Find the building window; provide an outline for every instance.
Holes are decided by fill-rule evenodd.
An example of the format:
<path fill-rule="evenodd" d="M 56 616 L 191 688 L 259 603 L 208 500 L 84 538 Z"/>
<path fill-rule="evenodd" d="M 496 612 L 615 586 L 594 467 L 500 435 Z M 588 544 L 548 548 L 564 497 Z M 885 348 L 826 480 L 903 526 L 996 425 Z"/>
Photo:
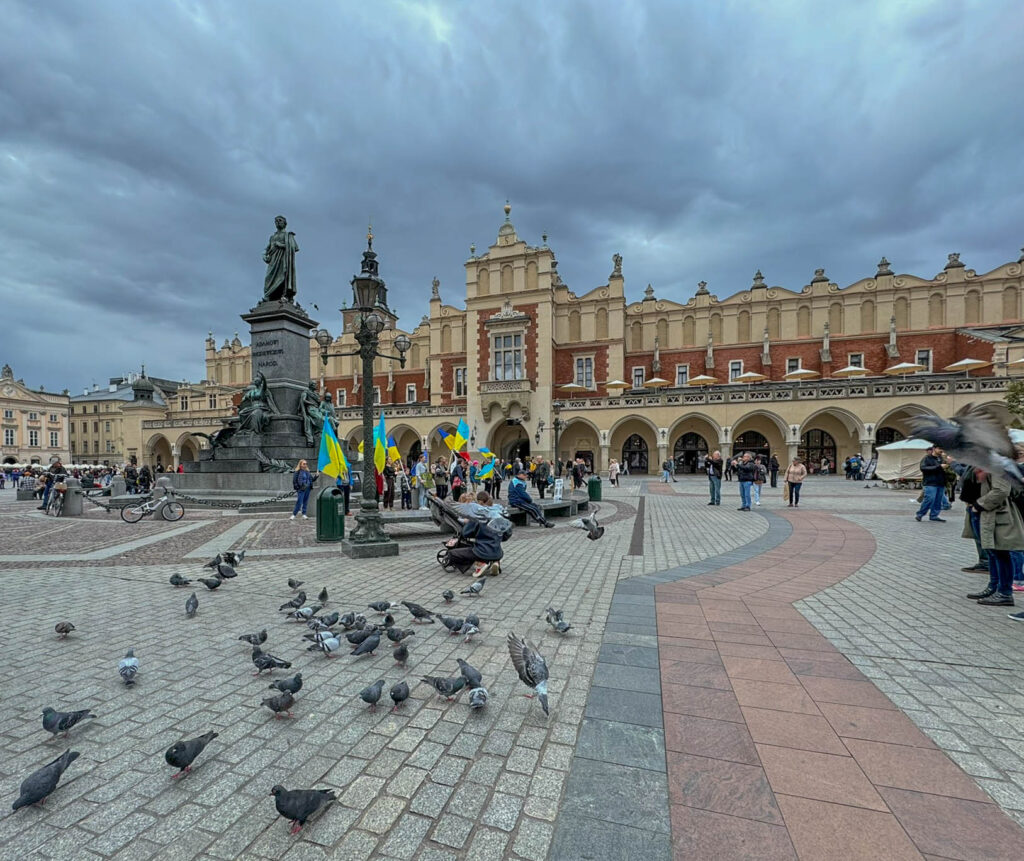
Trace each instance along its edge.
<path fill-rule="evenodd" d="M 94 420 L 93 425 L 93 432 L 98 434 L 99 430 L 99 422 Z"/>
<path fill-rule="evenodd" d="M 792 373 L 801 370 L 801 358 L 797 357 L 793 358 L 787 358 L 786 373 Z"/>
<path fill-rule="evenodd" d="M 864 366 L 864 353 L 850 353 L 848 356 L 848 366 L 863 368 Z"/>
<path fill-rule="evenodd" d="M 519 380 L 524 379 L 522 340 L 523 335 L 517 334 L 515 335 L 495 335 L 493 341 L 493 380 Z"/>
<path fill-rule="evenodd" d="M 454 397 L 459 398 L 466 397 L 467 393 L 466 378 L 466 373 L 467 369 L 463 367 L 454 368 Z"/>
<path fill-rule="evenodd" d="M 575 381 L 577 385 L 581 385 L 588 389 L 593 389 L 593 357 L 578 357 L 575 361 Z"/>
<path fill-rule="evenodd" d="M 406 403 L 415 403 L 417 399 L 417 389 L 415 384 L 406 384 Z"/>
<path fill-rule="evenodd" d="M 732 381 L 743 374 L 743 360 L 733 360 L 729 362 L 729 380 Z"/>
<path fill-rule="evenodd" d="M 189 400 L 187 395 L 181 395 L 179 398 L 179 409 L 182 411 L 187 411 L 189 408 Z"/>
<path fill-rule="evenodd" d="M 104 431 L 108 433 L 111 431 L 111 422 L 109 421 L 105 421 L 104 424 Z"/>
<path fill-rule="evenodd" d="M 93 403 L 92 408 L 92 412 L 96 414 L 99 410 L 98 409 L 98 405 Z"/>
<path fill-rule="evenodd" d="M 50 447 L 55 448 L 59 446 L 59 433 L 55 431 L 50 431 L 49 436 L 49 443 Z"/>
<path fill-rule="evenodd" d="M 114 449 L 113 448 L 113 443 L 111 440 L 107 440 L 105 449 L 106 453 L 112 453 Z"/>
<path fill-rule="evenodd" d="M 4 409 L 3 414 L 3 419 L 14 419 L 14 413 L 12 409 Z"/>
<path fill-rule="evenodd" d="M 342 408 L 346 406 L 347 402 L 347 389 L 337 389 L 335 395 L 336 408 Z"/>
<path fill-rule="evenodd" d="M 632 370 L 632 385 L 633 389 L 639 389 L 644 386 L 645 378 L 645 367 L 634 367 Z"/>
<path fill-rule="evenodd" d="M 88 430 L 88 422 L 83 420 L 82 425 L 82 432 L 87 434 Z"/>
<path fill-rule="evenodd" d="M 923 372 L 928 373 L 932 372 L 932 349 L 921 349 L 916 352 L 916 363 L 925 367 Z"/>
<path fill-rule="evenodd" d="M 96 440 L 93 445 L 93 449 L 94 453 L 99 453 L 99 442 L 100 441 Z"/>
<path fill-rule="evenodd" d="M 217 394 L 209 394 L 208 397 L 208 408 L 212 410 L 217 410 Z"/>
<path fill-rule="evenodd" d="M 57 414 L 50 414 L 49 417 L 49 422 L 52 423 L 56 423 L 60 420 Z"/>
<path fill-rule="evenodd" d="M 4 446 L 15 446 L 15 430 L 8 428 L 4 430 Z"/>
<path fill-rule="evenodd" d="M 686 386 L 688 384 L 689 376 L 689 365 L 687 364 L 676 365 L 676 378 L 675 385 L 678 387 Z"/>
<path fill-rule="evenodd" d="M 381 402 L 381 390 L 379 386 L 373 386 L 373 405 L 379 405 Z"/>
<path fill-rule="evenodd" d="M 29 437 L 29 447 L 39 447 L 39 431 L 34 429 L 29 431 L 28 435 Z"/>
<path fill-rule="evenodd" d="M 29 412 L 28 415 L 28 420 L 31 421 L 36 421 L 40 418 L 39 417 L 38 413 L 34 412 Z"/>

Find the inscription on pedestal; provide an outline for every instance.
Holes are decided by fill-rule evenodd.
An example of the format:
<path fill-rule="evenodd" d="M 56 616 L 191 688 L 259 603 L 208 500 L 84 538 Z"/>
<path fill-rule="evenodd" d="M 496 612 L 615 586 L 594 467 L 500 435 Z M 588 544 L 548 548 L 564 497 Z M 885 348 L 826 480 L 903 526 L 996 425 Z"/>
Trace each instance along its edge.
<path fill-rule="evenodd" d="M 254 367 L 258 372 L 276 368 L 280 365 L 278 359 L 274 357 L 283 355 L 285 351 L 279 338 L 262 338 L 253 340 L 251 356 L 254 362 Z"/>

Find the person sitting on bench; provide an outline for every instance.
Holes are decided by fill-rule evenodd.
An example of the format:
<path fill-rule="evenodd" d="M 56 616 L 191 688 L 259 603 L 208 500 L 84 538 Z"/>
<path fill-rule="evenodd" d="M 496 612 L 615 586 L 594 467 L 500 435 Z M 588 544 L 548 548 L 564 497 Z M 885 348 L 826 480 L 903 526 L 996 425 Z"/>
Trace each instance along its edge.
<path fill-rule="evenodd" d="M 500 561 L 504 554 L 501 546 L 502 536 L 483 522 L 471 518 L 463 527 L 459 535 L 445 543 L 449 547 L 447 564 L 465 574 L 476 564 L 475 576 L 496 575 L 501 572 Z"/>
<path fill-rule="evenodd" d="M 539 524 L 550 529 L 554 524 L 547 520 L 539 507 L 534 503 L 527 490 L 525 470 L 521 470 L 516 477 L 511 480 L 508 492 L 508 502 L 510 507 L 521 509 Z"/>

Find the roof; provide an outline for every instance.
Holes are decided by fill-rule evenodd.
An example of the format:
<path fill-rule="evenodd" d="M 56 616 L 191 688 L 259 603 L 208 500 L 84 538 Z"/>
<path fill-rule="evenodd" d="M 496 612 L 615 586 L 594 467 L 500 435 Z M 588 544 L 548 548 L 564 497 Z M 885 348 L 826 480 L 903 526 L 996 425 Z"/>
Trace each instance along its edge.
<path fill-rule="evenodd" d="M 134 392 L 131 384 L 118 385 L 116 390 L 112 392 L 107 389 L 100 389 L 81 395 L 72 396 L 70 400 L 72 404 L 99 401 L 115 401 L 132 402 L 134 398 Z M 153 403 L 163 406 L 167 405 L 159 388 L 154 390 Z"/>

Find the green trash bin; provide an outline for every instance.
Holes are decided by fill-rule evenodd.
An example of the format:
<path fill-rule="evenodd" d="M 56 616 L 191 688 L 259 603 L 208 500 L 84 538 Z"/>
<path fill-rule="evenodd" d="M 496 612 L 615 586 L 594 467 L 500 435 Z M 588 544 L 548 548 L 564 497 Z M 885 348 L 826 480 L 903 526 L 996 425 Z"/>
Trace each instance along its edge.
<path fill-rule="evenodd" d="M 590 501 L 601 501 L 602 497 L 602 486 L 600 476 L 592 475 L 589 479 L 587 485 L 588 497 Z"/>
<path fill-rule="evenodd" d="M 327 542 L 340 541 L 344 538 L 345 526 L 344 497 L 342 490 L 336 486 L 332 486 L 322 489 L 317 498 L 316 514 L 317 524 L 317 533 L 316 537 L 318 542 Z"/>

